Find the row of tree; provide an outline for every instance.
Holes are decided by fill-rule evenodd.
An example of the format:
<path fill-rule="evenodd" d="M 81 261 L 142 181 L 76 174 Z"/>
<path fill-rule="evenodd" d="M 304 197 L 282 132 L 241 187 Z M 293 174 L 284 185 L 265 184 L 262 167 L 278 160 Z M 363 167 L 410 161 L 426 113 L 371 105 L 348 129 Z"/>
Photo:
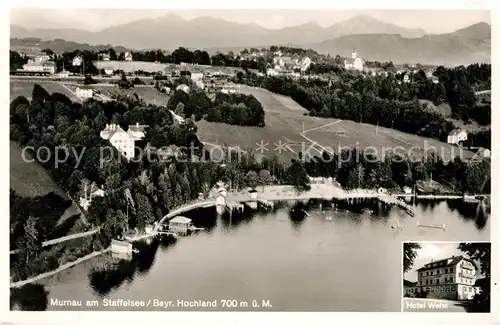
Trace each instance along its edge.
<path fill-rule="evenodd" d="M 167 108 L 184 117 L 192 117 L 197 121 L 204 119 L 210 122 L 219 122 L 233 125 L 265 127 L 265 112 L 260 102 L 252 95 L 236 94 L 217 93 L 213 101 L 208 97 L 205 91 L 197 89 L 193 89 L 188 92 L 179 89 L 174 92 L 167 104 Z"/>

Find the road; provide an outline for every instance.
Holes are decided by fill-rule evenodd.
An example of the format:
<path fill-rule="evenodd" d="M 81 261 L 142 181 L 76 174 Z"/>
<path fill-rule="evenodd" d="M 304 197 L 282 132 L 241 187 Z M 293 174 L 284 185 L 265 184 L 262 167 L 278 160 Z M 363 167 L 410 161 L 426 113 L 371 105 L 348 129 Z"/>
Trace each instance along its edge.
<path fill-rule="evenodd" d="M 467 312 L 463 306 L 464 302 L 455 301 L 439 299 L 405 298 L 403 300 L 402 312 Z"/>

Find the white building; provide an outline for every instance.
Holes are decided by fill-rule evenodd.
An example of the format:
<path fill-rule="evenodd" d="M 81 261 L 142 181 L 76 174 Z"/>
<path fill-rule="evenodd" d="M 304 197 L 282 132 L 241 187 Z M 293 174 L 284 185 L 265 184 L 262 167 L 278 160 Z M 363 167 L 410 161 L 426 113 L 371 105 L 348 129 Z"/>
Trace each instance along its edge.
<path fill-rule="evenodd" d="M 459 143 L 467 140 L 467 133 L 465 130 L 457 129 L 456 129 L 449 133 L 449 134 L 447 138 L 447 143 L 450 144 L 459 144 Z"/>
<path fill-rule="evenodd" d="M 105 70 L 104 71 L 105 75 L 113 75 L 114 71 L 111 67 L 107 67 L 103 69 Z"/>
<path fill-rule="evenodd" d="M 345 69 L 351 70 L 355 70 L 362 71 L 363 69 L 363 60 L 357 56 L 356 50 L 354 49 L 352 53 L 352 57 L 351 58 L 347 58 L 344 62 L 345 66 Z"/>
<path fill-rule="evenodd" d="M 186 85 L 184 84 L 180 84 L 182 85 L 178 85 L 176 88 L 176 92 L 177 90 L 181 90 L 188 94 L 189 94 L 190 90 L 190 88 Z"/>
<path fill-rule="evenodd" d="M 125 57 L 125 61 L 131 61 L 133 60 L 133 56 L 131 52 L 126 52 L 124 56 Z"/>
<path fill-rule="evenodd" d="M 43 62 L 48 61 L 52 58 L 50 56 L 46 55 L 41 55 L 34 58 L 35 63 L 36 62 L 41 62 L 39 63 Z"/>
<path fill-rule="evenodd" d="M 79 203 L 82 208 L 86 211 L 87 211 L 91 204 L 93 198 L 98 196 L 103 197 L 105 196 L 105 191 L 102 189 L 97 188 L 96 190 L 92 191 L 92 187 L 95 185 L 92 185 L 90 191 L 90 195 L 87 195 L 87 186 L 85 186 L 84 192 L 84 196 L 80 198 Z"/>
<path fill-rule="evenodd" d="M 403 190 L 405 194 L 412 194 L 412 189 L 410 187 L 406 186 L 405 187 L 404 185 Z"/>
<path fill-rule="evenodd" d="M 145 136 L 144 131 L 145 126 L 137 124 L 134 126 L 129 126 L 129 129 L 126 133 L 119 125 L 113 124 L 107 124 L 105 129 L 101 131 L 100 135 L 104 140 L 108 140 L 126 159 L 131 160 L 135 155 L 135 142 L 141 140 Z"/>
<path fill-rule="evenodd" d="M 139 123 L 136 123 L 136 125 L 129 125 L 128 131 L 127 132 L 131 138 L 135 139 L 135 141 L 138 141 L 144 138 L 145 136 L 145 131 L 144 131 L 147 126 L 148 125 L 139 125 Z"/>
<path fill-rule="evenodd" d="M 309 68 L 312 63 L 312 60 L 308 57 L 303 57 L 299 62 L 300 69 L 303 73 L 304 72 Z"/>
<path fill-rule="evenodd" d="M 204 89 L 205 86 L 203 80 L 203 73 L 199 72 L 196 73 L 192 72 L 191 75 L 191 79 L 195 84 L 198 88 L 203 89 Z"/>
<path fill-rule="evenodd" d="M 174 121 L 174 123 L 178 124 L 182 124 L 186 121 L 185 120 L 182 116 L 178 115 L 174 112 L 171 110 L 169 110 L 171 114 Z"/>
<path fill-rule="evenodd" d="M 93 89 L 91 88 L 81 88 L 77 87 L 75 92 L 77 96 L 83 99 L 86 99 L 93 98 Z"/>
<path fill-rule="evenodd" d="M 58 73 L 58 77 L 65 78 L 69 77 L 70 75 L 70 73 L 68 71 L 64 70 Z"/>
<path fill-rule="evenodd" d="M 34 60 L 36 61 L 30 61 L 22 66 L 24 71 L 33 72 L 38 72 L 45 73 L 54 74 L 56 69 L 55 62 L 51 61 L 38 61 Z"/>
<path fill-rule="evenodd" d="M 83 59 L 79 56 L 75 56 L 72 61 L 72 65 L 75 66 L 79 66 L 83 63 Z"/>
<path fill-rule="evenodd" d="M 266 72 L 266 75 L 269 76 L 276 76 L 280 75 L 280 72 L 274 69 L 270 68 L 268 68 Z"/>
<path fill-rule="evenodd" d="M 101 56 L 101 60 L 105 61 L 109 61 L 110 59 L 110 55 L 107 53 L 103 53 L 99 56 Z"/>

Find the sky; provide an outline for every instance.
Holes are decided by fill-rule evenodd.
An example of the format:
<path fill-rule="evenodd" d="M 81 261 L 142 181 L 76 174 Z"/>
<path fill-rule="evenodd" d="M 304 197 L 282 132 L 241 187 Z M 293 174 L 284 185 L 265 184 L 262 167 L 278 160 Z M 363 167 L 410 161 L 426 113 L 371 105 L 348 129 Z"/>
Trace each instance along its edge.
<path fill-rule="evenodd" d="M 199 17 L 207 16 L 242 23 L 255 23 L 265 28 L 276 29 L 305 23 L 313 21 L 322 26 L 328 26 L 340 21 L 346 20 L 358 15 L 368 15 L 374 18 L 408 28 L 420 28 L 429 33 L 448 33 L 475 23 L 482 22 L 491 23 L 490 12 L 482 10 L 336 10 L 278 10 L 274 9 L 258 10 L 253 9 L 211 10 L 204 10 L 194 9 L 190 10 L 116 9 L 47 9 L 17 8 L 11 10 L 11 23 L 31 29 L 36 28 L 75 28 L 96 31 L 112 26 L 126 23 L 145 18 L 156 18 L 173 12 L 185 19 L 190 20 Z"/>
<path fill-rule="evenodd" d="M 405 274 L 405 279 L 413 282 L 417 281 L 417 274 L 416 270 L 422 267 L 433 260 L 435 261 L 453 256 L 457 256 L 460 255 L 465 256 L 464 253 L 457 249 L 458 243 L 420 243 L 422 248 L 418 251 L 418 255 L 413 264 L 412 269 Z"/>

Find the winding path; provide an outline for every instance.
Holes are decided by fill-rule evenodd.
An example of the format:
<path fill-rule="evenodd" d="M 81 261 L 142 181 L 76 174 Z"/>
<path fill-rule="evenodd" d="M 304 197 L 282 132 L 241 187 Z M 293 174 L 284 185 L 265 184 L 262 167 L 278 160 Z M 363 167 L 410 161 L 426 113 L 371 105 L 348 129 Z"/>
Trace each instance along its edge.
<path fill-rule="evenodd" d="M 331 122 L 321 126 L 316 127 L 300 132 L 300 136 L 301 136 L 306 140 L 312 143 L 316 146 L 327 152 L 331 155 L 335 154 L 332 148 L 327 148 L 323 146 L 317 142 L 306 136 L 305 133 L 319 129 L 332 125 L 336 124 L 341 122 L 343 120 L 336 120 L 338 121 Z"/>
<path fill-rule="evenodd" d="M 77 233 L 54 239 L 45 241 L 42 243 L 42 247 L 45 247 L 57 244 L 63 242 L 75 239 L 80 238 L 86 237 L 94 234 L 100 231 L 100 227 L 98 227 L 94 229 L 86 232 Z M 10 255 L 19 253 L 22 250 L 18 249 L 17 249 L 15 250 L 10 251 Z"/>

